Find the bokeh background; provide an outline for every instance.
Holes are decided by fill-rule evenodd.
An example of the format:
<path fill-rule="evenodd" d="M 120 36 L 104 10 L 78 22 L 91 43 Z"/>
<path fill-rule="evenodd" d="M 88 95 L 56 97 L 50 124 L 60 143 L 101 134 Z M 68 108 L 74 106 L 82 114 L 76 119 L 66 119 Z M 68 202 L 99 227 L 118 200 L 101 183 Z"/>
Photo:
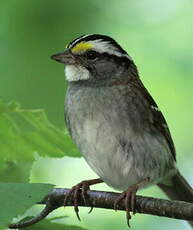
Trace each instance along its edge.
<path fill-rule="evenodd" d="M 23 108 L 44 108 L 50 120 L 58 127 L 64 129 L 63 114 L 63 104 L 66 86 L 62 65 L 52 61 L 49 56 L 56 52 L 62 51 L 68 42 L 82 34 L 99 33 L 112 36 L 125 48 L 134 59 L 139 69 L 140 75 L 144 83 L 159 105 L 168 122 L 176 146 L 178 166 L 182 173 L 193 186 L 193 79 L 193 0 L 126 0 L 118 1 L 114 0 L 108 1 L 99 0 L 95 1 L 87 0 L 82 1 L 74 0 L 69 1 L 61 0 L 56 1 L 48 0 L 35 0 L 31 1 L 21 0 L 15 0 L 9 1 L 1 0 L 0 6 L 0 98 L 5 102 L 15 100 L 21 103 Z M 53 183 L 59 187 L 70 187 L 81 180 L 96 177 L 83 159 L 71 158 L 66 157 L 62 159 L 41 158 L 37 156 L 31 175 L 31 182 Z M 124 213 L 95 209 L 89 216 L 87 208 L 81 208 L 81 223 L 76 219 L 72 208 L 60 209 L 53 213 L 52 216 L 65 215 L 69 217 L 57 221 L 72 224 L 76 224 L 92 230 L 115 229 L 128 230 Z M 185 222 L 163 218 L 136 214 L 131 221 L 132 230 L 142 229 L 146 230 L 157 229 L 175 229 L 182 230 L 191 228 Z M 140 192 L 141 194 L 158 197 L 165 197 L 155 186 Z M 95 189 L 113 190 L 104 185 L 96 185 Z M 33 214 L 38 211 L 40 207 L 35 207 L 27 212 Z"/>

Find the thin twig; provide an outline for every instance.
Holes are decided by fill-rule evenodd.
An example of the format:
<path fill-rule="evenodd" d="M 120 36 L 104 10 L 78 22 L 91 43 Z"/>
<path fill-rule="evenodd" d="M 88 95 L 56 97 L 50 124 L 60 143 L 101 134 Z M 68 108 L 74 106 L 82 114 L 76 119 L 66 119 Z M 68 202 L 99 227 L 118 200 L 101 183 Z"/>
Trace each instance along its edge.
<path fill-rule="evenodd" d="M 42 220 L 43 219 L 56 208 L 52 207 L 48 206 L 50 205 L 46 205 L 44 209 L 35 217 L 25 221 L 13 224 L 10 224 L 8 227 L 11 229 L 18 229 L 27 227 L 32 225 Z"/>
<path fill-rule="evenodd" d="M 189 203 L 181 201 L 173 201 L 148 197 L 140 196 L 136 196 L 136 212 L 141 213 L 154 215 L 178 219 L 189 220 L 193 220 L 193 203 Z M 56 188 L 42 200 L 39 204 L 46 204 L 46 205 L 42 212 L 35 217 L 31 219 L 24 222 L 9 225 L 9 228 L 23 228 L 31 225 L 38 222 L 46 217 L 49 213 L 63 205 L 65 197 L 67 196 L 70 190 L 68 189 Z M 112 192 L 96 191 L 92 190 L 87 192 L 87 198 L 89 202 L 93 207 L 97 208 L 114 209 L 114 203 L 116 199 L 120 194 Z M 125 210 L 124 202 L 120 202 L 118 206 L 117 205 L 117 210 Z M 73 206 L 72 196 L 71 195 L 66 203 L 66 206 Z M 79 206 L 88 206 L 80 196 Z"/>

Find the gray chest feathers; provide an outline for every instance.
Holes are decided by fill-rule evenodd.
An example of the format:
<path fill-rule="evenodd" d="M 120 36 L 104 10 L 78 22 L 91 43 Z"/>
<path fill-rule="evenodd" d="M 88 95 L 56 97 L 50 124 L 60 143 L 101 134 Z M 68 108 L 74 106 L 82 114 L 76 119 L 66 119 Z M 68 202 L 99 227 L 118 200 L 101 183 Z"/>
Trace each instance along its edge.
<path fill-rule="evenodd" d="M 123 86 L 117 87 L 103 87 L 99 88 L 87 87 L 70 87 L 67 92 L 66 103 L 65 107 L 66 113 L 66 122 L 73 139 L 90 166 L 108 185 L 118 190 L 125 190 L 131 185 L 137 183 L 149 176 L 151 183 L 156 183 L 168 174 L 172 164 L 168 147 L 163 137 L 157 133 L 152 134 L 146 119 L 146 114 L 142 114 L 145 109 L 145 105 L 139 103 L 135 103 L 135 95 L 130 94 L 130 89 Z M 138 110 L 140 106 L 143 107 L 141 112 Z"/>

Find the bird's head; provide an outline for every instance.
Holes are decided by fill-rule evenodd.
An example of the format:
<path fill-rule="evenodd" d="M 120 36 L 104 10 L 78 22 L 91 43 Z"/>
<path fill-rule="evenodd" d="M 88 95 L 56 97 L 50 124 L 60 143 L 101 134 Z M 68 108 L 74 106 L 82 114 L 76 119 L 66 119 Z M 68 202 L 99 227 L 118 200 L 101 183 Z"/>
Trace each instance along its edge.
<path fill-rule="evenodd" d="M 112 79 L 118 79 L 124 75 L 129 75 L 129 68 L 136 68 L 131 57 L 127 53 L 115 40 L 108 36 L 96 34 L 86 35 L 77 38 L 68 44 L 67 48 L 63 52 L 52 55 L 51 58 L 61 63 L 65 64 L 65 73 L 67 81 L 71 82 L 78 81 L 94 81 Z"/>

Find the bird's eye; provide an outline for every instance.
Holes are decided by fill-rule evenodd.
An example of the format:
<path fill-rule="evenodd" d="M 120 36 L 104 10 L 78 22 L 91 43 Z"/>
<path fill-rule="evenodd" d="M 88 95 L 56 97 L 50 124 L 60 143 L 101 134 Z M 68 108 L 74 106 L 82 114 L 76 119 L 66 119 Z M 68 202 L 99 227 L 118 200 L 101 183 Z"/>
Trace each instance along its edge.
<path fill-rule="evenodd" d="M 96 59 L 97 55 L 97 52 L 93 50 L 89 51 L 88 51 L 86 55 L 88 59 L 92 60 Z"/>

